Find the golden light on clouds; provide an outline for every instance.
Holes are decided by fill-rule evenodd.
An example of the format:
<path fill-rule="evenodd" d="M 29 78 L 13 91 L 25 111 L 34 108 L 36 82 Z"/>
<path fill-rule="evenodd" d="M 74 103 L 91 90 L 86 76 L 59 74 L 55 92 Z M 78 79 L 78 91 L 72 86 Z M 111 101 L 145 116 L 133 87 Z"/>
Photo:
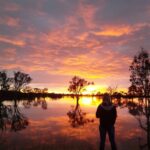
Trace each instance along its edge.
<path fill-rule="evenodd" d="M 95 35 L 108 36 L 117 36 L 115 37 L 125 35 L 130 33 L 132 30 L 132 28 L 128 26 L 122 26 L 124 27 L 120 26 L 107 26 L 103 28 L 102 31 L 96 32 L 94 32 Z"/>
<path fill-rule="evenodd" d="M 139 47 L 142 46 L 149 51 L 150 47 L 149 40 L 150 36 L 149 9 L 149 1 L 133 1 L 132 3 L 128 0 L 119 0 L 118 2 L 106 1 L 89 1 L 81 0 L 77 1 L 55 0 L 34 1 L 26 0 L 25 2 L 21 1 L 0 1 L 0 32 L 0 43 L 1 47 L 0 68 L 2 70 L 20 70 L 30 74 L 33 79 L 33 85 L 40 83 L 45 87 L 57 91 L 63 89 L 67 92 L 68 81 L 75 75 L 77 75 L 89 81 L 94 81 L 96 86 L 97 84 L 103 92 L 106 87 L 116 85 L 120 88 L 128 88 L 129 84 L 129 68 L 131 61 L 135 54 L 139 51 Z M 90 93 L 95 89 L 88 89 Z"/>
<path fill-rule="evenodd" d="M 106 92 L 107 86 L 108 85 L 90 85 L 86 87 L 85 90 L 84 92 L 83 90 L 83 94 L 91 94 L 89 95 L 95 94 L 99 92 L 103 93 Z"/>

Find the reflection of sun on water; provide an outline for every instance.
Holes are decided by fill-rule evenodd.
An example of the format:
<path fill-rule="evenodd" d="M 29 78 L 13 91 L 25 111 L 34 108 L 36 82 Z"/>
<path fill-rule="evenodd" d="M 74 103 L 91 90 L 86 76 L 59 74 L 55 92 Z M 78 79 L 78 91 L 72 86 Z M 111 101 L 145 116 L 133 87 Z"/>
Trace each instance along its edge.
<path fill-rule="evenodd" d="M 88 106 L 93 105 L 94 106 L 98 106 L 101 102 L 101 100 L 100 100 L 95 97 L 83 97 L 81 98 L 79 103 L 81 104 L 79 105 Z"/>
<path fill-rule="evenodd" d="M 80 104 L 83 105 L 91 105 L 92 101 L 93 100 L 89 97 L 82 97 L 80 100 Z"/>

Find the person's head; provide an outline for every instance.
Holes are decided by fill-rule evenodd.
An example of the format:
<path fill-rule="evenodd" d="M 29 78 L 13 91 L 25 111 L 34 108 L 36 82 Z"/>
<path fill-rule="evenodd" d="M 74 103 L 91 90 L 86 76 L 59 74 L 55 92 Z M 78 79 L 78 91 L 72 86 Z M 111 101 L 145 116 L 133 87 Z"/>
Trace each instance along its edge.
<path fill-rule="evenodd" d="M 107 105 L 110 105 L 111 103 L 111 98 L 109 94 L 107 93 L 106 92 L 103 96 L 102 102 Z"/>

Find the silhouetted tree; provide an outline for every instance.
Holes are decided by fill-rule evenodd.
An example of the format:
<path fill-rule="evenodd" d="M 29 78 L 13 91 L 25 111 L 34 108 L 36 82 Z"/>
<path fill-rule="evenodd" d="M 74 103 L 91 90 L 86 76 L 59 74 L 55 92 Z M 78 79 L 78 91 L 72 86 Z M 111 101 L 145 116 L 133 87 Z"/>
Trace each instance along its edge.
<path fill-rule="evenodd" d="M 21 90 L 25 93 L 29 93 L 33 92 L 33 90 L 30 86 L 26 86 Z"/>
<path fill-rule="evenodd" d="M 8 91 L 12 82 L 12 78 L 10 78 L 8 77 L 6 72 L 5 71 L 1 71 L 3 72 L 0 72 L 0 82 L 1 90 L 6 91 Z"/>
<path fill-rule="evenodd" d="M 32 79 L 31 78 L 28 74 L 18 71 L 19 72 L 14 72 L 14 88 L 16 91 L 20 91 L 23 87 L 30 83 Z"/>
<path fill-rule="evenodd" d="M 131 85 L 128 89 L 128 93 L 129 95 L 136 96 L 137 92 L 136 90 L 136 86 L 135 85 Z"/>
<path fill-rule="evenodd" d="M 77 104 L 79 100 L 79 95 L 83 93 L 82 92 L 86 90 L 85 88 L 89 85 L 91 84 L 95 84 L 93 82 L 89 82 L 84 79 L 77 76 L 74 76 L 70 82 L 68 83 L 70 84 L 68 90 L 70 92 L 75 95 L 77 99 Z"/>
<path fill-rule="evenodd" d="M 84 88 L 91 84 L 95 84 L 93 82 L 89 82 L 84 79 L 77 76 L 74 76 L 70 82 L 68 83 L 70 84 L 68 90 L 70 92 L 76 95 L 82 94 L 82 92 L 86 89 Z"/>
<path fill-rule="evenodd" d="M 117 90 L 117 85 L 116 87 L 112 87 L 110 86 L 106 89 L 107 93 L 110 93 L 108 94 L 113 95 Z"/>
<path fill-rule="evenodd" d="M 139 117 L 139 120 L 140 126 L 147 131 L 147 139 L 148 145 L 147 143 L 149 150 L 150 148 L 150 101 L 149 97 L 150 95 L 150 60 L 149 53 L 147 52 L 142 48 L 140 53 L 136 56 L 134 58 L 132 63 L 130 67 L 131 75 L 130 77 L 131 85 L 129 88 L 129 93 L 136 94 L 138 96 L 144 96 L 145 98 L 145 110 L 144 114 L 146 117 L 146 124 L 143 123 Z M 137 109 L 133 109 L 132 112 L 132 113 L 137 111 Z"/>
<path fill-rule="evenodd" d="M 149 96 L 150 90 L 150 58 L 148 52 L 147 52 L 142 48 L 141 52 L 136 56 L 134 58 L 130 67 L 131 75 L 130 74 L 131 87 L 133 87 L 135 88 L 130 88 L 130 90 L 132 89 L 132 93 L 134 91 L 137 95 L 148 96 Z"/>
<path fill-rule="evenodd" d="M 38 88 L 34 88 L 33 91 L 35 93 L 42 93 L 42 90 Z"/>
<path fill-rule="evenodd" d="M 48 93 L 48 88 L 44 88 L 42 91 L 42 93 Z"/>

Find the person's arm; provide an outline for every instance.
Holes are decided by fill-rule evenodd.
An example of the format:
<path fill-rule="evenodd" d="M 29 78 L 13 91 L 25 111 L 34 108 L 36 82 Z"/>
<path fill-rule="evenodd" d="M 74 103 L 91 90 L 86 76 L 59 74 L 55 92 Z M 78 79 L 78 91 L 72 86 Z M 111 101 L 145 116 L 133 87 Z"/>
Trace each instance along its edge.
<path fill-rule="evenodd" d="M 113 117 L 114 115 L 114 124 L 116 122 L 117 114 L 116 107 L 114 105 Z"/>
<path fill-rule="evenodd" d="M 101 114 L 101 112 L 100 105 L 99 105 L 96 112 L 96 118 L 100 118 Z"/>
<path fill-rule="evenodd" d="M 115 105 L 114 108 L 115 106 L 114 110 L 115 118 L 117 118 L 117 113 Z"/>

